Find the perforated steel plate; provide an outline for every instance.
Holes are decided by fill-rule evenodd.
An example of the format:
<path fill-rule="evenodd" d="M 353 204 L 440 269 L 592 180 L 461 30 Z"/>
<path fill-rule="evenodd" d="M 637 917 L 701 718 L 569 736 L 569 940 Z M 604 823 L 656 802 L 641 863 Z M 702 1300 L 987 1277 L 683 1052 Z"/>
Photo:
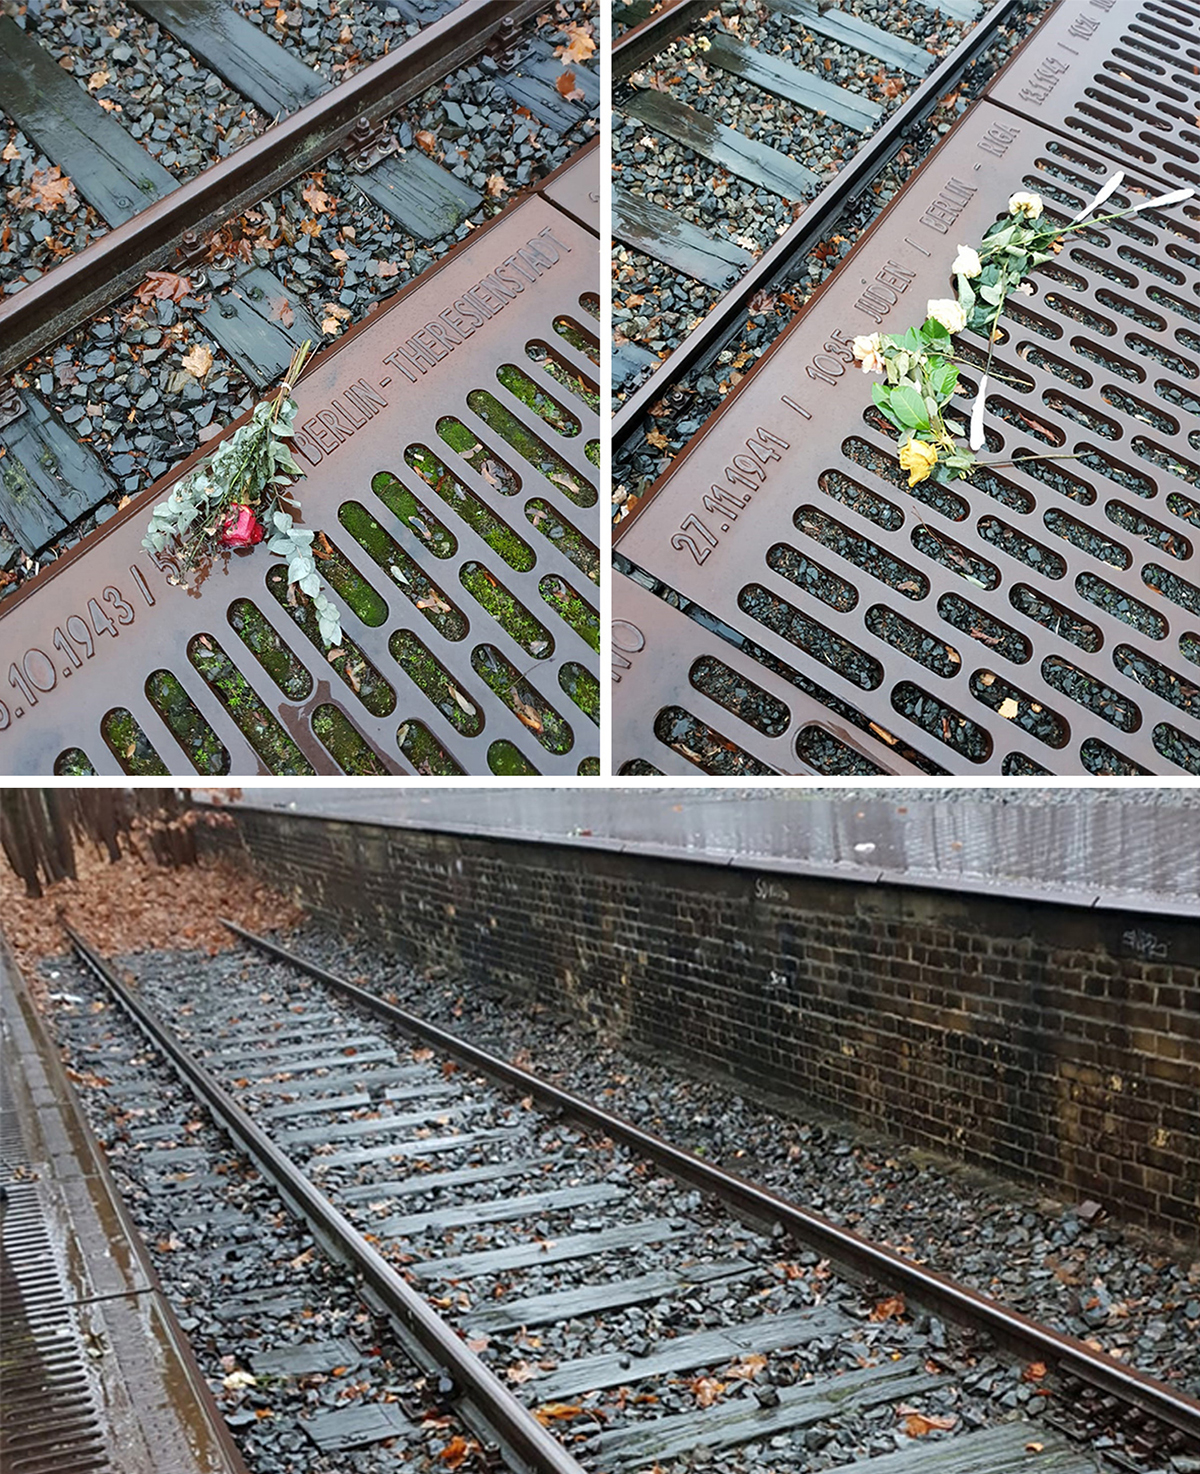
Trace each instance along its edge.
<path fill-rule="evenodd" d="M 0 617 L 4 688 L 0 711 L 0 771 L 132 773 L 571 773 L 592 770 L 598 749 L 598 419 L 595 411 L 598 257 L 596 236 L 538 195 L 503 214 L 319 360 L 299 386 L 296 447 L 308 476 L 299 486 L 306 525 L 319 532 L 320 570 L 344 616 L 342 651 L 327 659 L 308 606 L 286 603 L 282 563 L 261 548 L 222 555 L 197 589 L 185 593 L 140 547 L 149 507 L 166 493 L 170 479 L 8 604 Z"/>
<path fill-rule="evenodd" d="M 695 776 L 698 769 L 714 776 L 747 777 L 790 771 L 820 772 L 808 759 L 832 761 L 840 754 L 851 768 L 893 774 L 917 771 L 870 731 L 861 731 L 779 673 L 737 648 L 626 577 L 613 580 L 612 682 L 619 695 L 614 711 L 613 766 L 617 775 L 657 773 Z M 644 721 L 653 711 L 652 742 L 648 744 Z"/>
<path fill-rule="evenodd" d="M 1034 189 L 1060 219 L 1073 213 L 1113 169 L 1109 161 L 985 102 L 972 111 L 642 503 L 618 542 L 624 557 L 870 717 L 879 728 L 946 771 L 1014 774 L 1200 772 L 1200 590 L 1194 544 L 1200 524 L 1200 209 L 1191 204 L 1087 232 L 1035 275 L 1034 296 L 1016 298 L 1007 313 L 988 398 L 986 462 L 1042 453 L 1082 453 L 1085 459 L 1004 464 L 943 488 L 926 481 L 910 491 L 896 460 L 894 434 L 870 404 L 870 384 L 851 359 L 850 340 L 858 333 L 899 330 L 923 318 L 927 299 L 952 295 L 950 267 L 958 242 L 977 242 L 1016 189 Z M 640 724 L 640 758 L 653 763 L 659 705 L 652 689 L 629 711 L 620 683 L 614 687 L 618 727 Z M 1161 183 L 1129 173 L 1126 189 L 1159 194 Z M 964 336 L 962 352 L 982 364 L 986 344 Z M 968 406 L 980 375 L 965 367 L 961 378 Z"/>
<path fill-rule="evenodd" d="M 1127 166 L 1155 173 L 1176 186 L 1200 183 L 1200 3 L 1196 0 L 1063 0 L 1053 14 L 1042 23 L 988 90 L 987 97 L 1028 117 L 1060 130 Z"/>

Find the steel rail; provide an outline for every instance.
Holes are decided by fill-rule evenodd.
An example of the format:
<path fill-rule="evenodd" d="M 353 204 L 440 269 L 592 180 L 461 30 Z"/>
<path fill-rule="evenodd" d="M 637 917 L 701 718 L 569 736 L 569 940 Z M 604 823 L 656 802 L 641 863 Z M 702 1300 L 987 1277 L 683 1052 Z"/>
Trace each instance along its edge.
<path fill-rule="evenodd" d="M 519 26 L 541 8 L 541 0 L 462 0 L 455 10 L 304 107 L 274 125 L 221 162 L 208 168 L 0 304 L 0 375 L 9 373 L 139 283 L 149 269 L 168 264 L 185 231 L 210 231 L 315 165 L 342 146 L 361 117 L 378 121 L 453 69 L 478 56 L 506 21 Z"/>
<path fill-rule="evenodd" d="M 940 99 L 959 81 L 969 65 L 991 44 L 1005 24 L 1017 16 L 1025 0 L 997 0 L 990 10 L 938 65 L 878 131 L 826 185 L 788 230 L 771 245 L 735 286 L 725 293 L 668 358 L 615 409 L 612 425 L 612 444 L 615 451 L 640 429 L 652 405 L 711 354 L 716 352 L 736 329 L 752 298 L 772 286 L 798 256 L 806 253 L 856 199 L 936 107 Z M 623 46 L 637 46 L 639 59 L 646 45 L 645 28 L 654 26 L 653 38 L 659 47 L 671 39 L 666 27 L 677 16 L 674 8 L 643 23 L 614 46 L 614 77 L 622 68 Z M 686 2 L 677 9 L 687 12 Z M 615 530 L 618 539 L 623 523 Z"/>
<path fill-rule="evenodd" d="M 902 1291 L 916 1303 L 961 1325 L 986 1331 L 996 1342 L 1029 1359 L 1048 1363 L 1178 1429 L 1200 1446 L 1200 1402 L 1118 1361 L 909 1259 L 661 1138 L 373 994 L 278 944 L 223 918 L 225 927 L 260 950 L 300 969 L 406 1033 L 577 1122 L 597 1130 L 650 1159 L 673 1176 L 728 1203 L 740 1216 L 759 1224 L 779 1224 L 796 1239 L 858 1275 Z"/>
<path fill-rule="evenodd" d="M 475 1409 L 495 1435 L 535 1474 L 584 1474 L 583 1468 L 495 1376 L 407 1282 L 252 1120 L 232 1096 L 192 1057 L 170 1029 L 123 985 L 104 961 L 66 921 L 62 924 L 79 957 L 155 1046 L 168 1057 L 218 1121 L 247 1154 L 330 1254 L 353 1266 L 401 1330 L 417 1340 L 437 1368 L 447 1370 L 467 1407 Z"/>

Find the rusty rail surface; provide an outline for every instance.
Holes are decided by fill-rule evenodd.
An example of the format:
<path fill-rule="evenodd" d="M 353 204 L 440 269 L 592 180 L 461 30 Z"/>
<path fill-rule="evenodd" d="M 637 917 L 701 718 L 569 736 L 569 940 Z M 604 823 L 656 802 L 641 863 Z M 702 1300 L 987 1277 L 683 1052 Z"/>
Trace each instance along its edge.
<path fill-rule="evenodd" d="M 1115 159 L 985 100 L 969 113 L 618 531 L 619 554 L 655 581 L 865 713 L 874 731 L 948 772 L 990 774 L 1200 772 L 1200 594 L 1195 553 L 1200 452 L 1200 206 L 1193 202 L 1074 236 L 1055 262 L 1034 272 L 1034 296 L 1016 300 L 1004 316 L 987 403 L 987 470 L 943 488 L 926 481 L 910 491 L 896 461 L 894 435 L 875 410 L 849 349 L 854 334 L 900 330 L 923 317 L 926 299 L 952 295 L 950 264 L 957 242 L 977 242 L 1016 189 L 1036 189 L 1061 219 L 1074 214 L 1113 170 Z M 653 679 L 637 701 L 623 671 L 614 689 L 616 731 L 634 732 L 624 759 L 663 768 Z M 1178 186 L 1180 180 L 1130 166 L 1114 207 Z M 687 645 L 647 631 L 646 652 L 663 670 L 690 660 Z M 738 744 L 751 744 L 750 727 L 727 719 L 724 732 Z M 981 367 L 987 344 L 963 337 L 964 353 Z M 980 372 L 967 366 L 961 382 L 972 397 Z M 1193 0 L 1145 0 L 1184 13 Z M 1077 452 L 1083 460 L 1021 460 Z M 805 771 L 792 753 L 778 771 Z M 1029 48 L 1012 65 L 1028 69 Z"/>
<path fill-rule="evenodd" d="M 577 552 L 597 519 L 596 414 L 541 370 L 547 360 L 594 389 L 595 364 L 560 331 L 569 321 L 576 342 L 595 339 L 597 150 L 591 145 L 533 193 L 475 234 L 322 356 L 298 386 L 297 451 L 308 477 L 299 486 L 307 525 L 323 534 L 321 567 L 344 614 L 344 653 L 331 664 L 304 609 L 288 605 L 279 582 L 283 564 L 257 551 L 223 554 L 194 590 L 177 588 L 170 560 L 154 560 L 140 547 L 149 508 L 198 457 L 186 462 L 2 606 L 0 640 L 9 675 L 0 709 L 0 767 L 13 774 L 50 773 L 80 751 L 97 773 L 490 772 L 495 766 L 572 774 L 598 751 L 596 719 L 571 701 L 596 680 L 594 586 L 547 530 L 567 523 Z M 556 428 L 497 377 L 512 365 L 558 406 Z"/>

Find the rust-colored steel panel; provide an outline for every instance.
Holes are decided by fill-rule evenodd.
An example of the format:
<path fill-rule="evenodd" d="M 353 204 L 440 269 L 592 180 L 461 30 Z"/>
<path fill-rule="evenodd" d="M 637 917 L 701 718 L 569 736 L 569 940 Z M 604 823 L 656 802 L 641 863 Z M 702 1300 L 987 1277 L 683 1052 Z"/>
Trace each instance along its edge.
<path fill-rule="evenodd" d="M 986 93 L 989 99 L 1076 139 L 1081 146 L 1110 156 L 1125 166 L 1159 176 L 1175 186 L 1200 184 L 1200 4 L 1195 0 L 1066 0 L 1037 28 Z"/>
<path fill-rule="evenodd" d="M 810 742 L 821 742 L 864 759 L 882 774 L 912 774 L 919 771 L 896 754 L 885 741 L 845 720 L 804 690 L 621 574 L 614 574 L 612 607 L 613 767 L 617 775 L 647 773 L 651 768 L 668 775 L 757 776 L 780 772 L 817 773 L 802 757 Z"/>
<path fill-rule="evenodd" d="M 5 607 L 0 617 L 1 661 L 8 671 L 0 704 L 0 772 L 29 775 L 64 770 L 63 753 L 83 753 L 98 773 L 433 772 L 575 772 L 598 752 L 597 723 L 568 694 L 590 705 L 597 677 L 596 553 L 598 417 L 575 385 L 596 386 L 588 336 L 565 337 L 555 321 L 568 317 L 589 328 L 598 275 L 595 237 L 536 195 L 496 220 L 320 359 L 298 387 L 297 450 L 308 474 L 299 487 L 306 525 L 325 534 L 335 555 L 319 565 L 343 614 L 347 657 L 332 664 L 275 588 L 282 563 L 259 549 L 221 555 L 198 588 L 185 593 L 140 546 L 150 506 L 169 489 L 170 477 Z"/>
<path fill-rule="evenodd" d="M 597 138 L 571 160 L 548 177 L 541 187 L 541 193 L 555 205 L 598 235 L 600 230 L 600 191 L 601 187 L 599 139 Z"/>
<path fill-rule="evenodd" d="M 901 330 L 923 318 L 927 299 L 949 297 L 956 244 L 977 242 L 1015 190 L 1037 190 L 1060 218 L 1072 216 L 1112 170 L 1111 162 L 984 102 L 946 140 L 822 290 L 670 468 L 618 538 L 621 554 L 783 661 L 810 673 L 797 654 L 824 668 L 824 684 L 930 762 L 964 773 L 1200 772 L 1200 566 L 1195 554 L 1200 483 L 1200 209 L 1193 203 L 1088 232 L 1035 274 L 1032 297 L 1016 297 L 1006 315 L 988 396 L 986 461 L 1008 463 L 1014 455 L 1084 452 L 1086 459 L 1002 465 L 940 489 L 927 481 L 911 491 L 895 460 L 895 436 L 875 410 L 849 347 L 856 333 Z M 963 368 L 963 429 L 980 372 Z M 1125 188 L 1159 194 L 1161 184 L 1130 174 Z M 987 344 L 962 337 L 963 352 L 981 365 Z"/>

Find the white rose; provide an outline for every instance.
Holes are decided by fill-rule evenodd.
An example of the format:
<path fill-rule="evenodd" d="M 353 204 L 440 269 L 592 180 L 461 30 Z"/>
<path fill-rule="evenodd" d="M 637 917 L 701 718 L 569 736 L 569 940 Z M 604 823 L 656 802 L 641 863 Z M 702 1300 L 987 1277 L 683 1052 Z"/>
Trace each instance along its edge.
<path fill-rule="evenodd" d="M 927 304 L 927 317 L 932 318 L 943 326 L 951 334 L 959 332 L 966 326 L 966 313 L 955 299 L 930 300 Z"/>
<path fill-rule="evenodd" d="M 1030 220 L 1035 220 L 1040 217 L 1043 211 L 1043 203 L 1041 198 L 1038 194 L 1026 192 L 1018 192 L 1011 196 L 1009 202 L 1009 213 L 1014 216 L 1025 214 Z"/>
<path fill-rule="evenodd" d="M 959 244 L 958 253 L 952 265 L 952 273 L 970 278 L 978 277 L 982 270 L 982 264 L 978 253 L 971 247 Z"/>
<path fill-rule="evenodd" d="M 859 361 L 864 373 L 882 373 L 886 371 L 886 362 L 881 351 L 881 340 L 878 332 L 870 335 L 861 335 L 854 338 L 852 345 L 853 356 Z"/>

